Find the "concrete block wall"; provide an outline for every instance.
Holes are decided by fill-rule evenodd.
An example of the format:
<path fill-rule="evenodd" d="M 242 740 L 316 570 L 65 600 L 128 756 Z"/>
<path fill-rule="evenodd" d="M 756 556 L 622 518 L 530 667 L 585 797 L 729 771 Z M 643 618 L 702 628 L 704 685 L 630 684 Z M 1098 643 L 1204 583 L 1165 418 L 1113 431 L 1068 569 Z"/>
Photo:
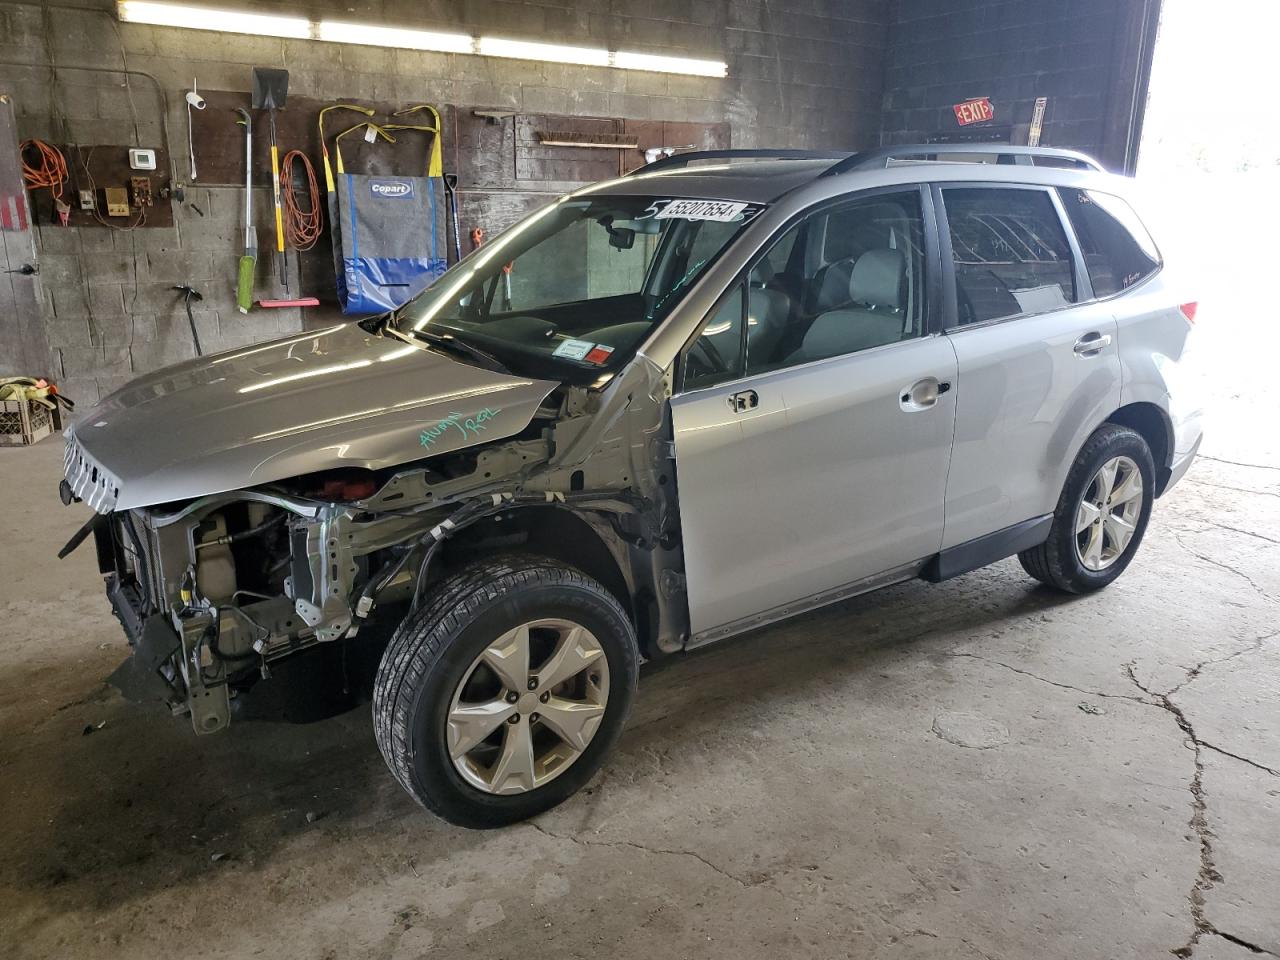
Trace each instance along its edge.
<path fill-rule="evenodd" d="M 990 126 L 1007 133 L 1013 143 L 1026 143 L 1035 99 L 1048 97 L 1041 144 L 1078 148 L 1099 156 L 1110 169 L 1133 169 L 1159 12 L 1159 0 L 897 0 L 885 66 L 882 137 L 884 143 L 922 142 L 937 134 L 955 134 L 961 131 L 951 106 L 967 99 L 989 96 L 997 113 Z"/>
<path fill-rule="evenodd" d="M 625 5 L 617 0 L 330 0 L 252 4 L 252 9 L 367 22 L 726 60 L 729 77 L 712 79 L 161 28 L 116 22 L 113 2 L 77 0 L 73 6 L 0 0 L 0 91 L 13 97 L 21 136 L 60 142 L 155 145 L 168 139 L 179 179 L 186 180 L 184 94 L 194 78 L 206 89 L 248 90 L 253 65 L 289 68 L 291 94 L 446 103 L 581 115 L 731 123 L 733 145 L 856 149 L 874 144 L 879 136 L 882 81 L 891 0 L 657 0 Z M 206 296 L 193 312 L 205 352 L 234 347 L 334 320 L 336 309 L 257 311 L 244 317 L 234 307 L 234 277 L 241 246 L 240 190 L 196 186 L 177 210 L 173 228 L 126 231 L 41 225 L 37 232 L 46 328 L 53 354 L 49 370 L 80 403 L 90 404 L 132 377 L 193 355 L 189 326 L 174 284 L 190 283 Z M 261 238 L 270 238 L 267 193 L 255 198 Z M 242 0 L 210 0 L 212 6 L 235 7 Z M 271 265 L 264 256 L 258 263 L 264 282 Z M 145 72 L 126 79 L 122 68 Z"/>

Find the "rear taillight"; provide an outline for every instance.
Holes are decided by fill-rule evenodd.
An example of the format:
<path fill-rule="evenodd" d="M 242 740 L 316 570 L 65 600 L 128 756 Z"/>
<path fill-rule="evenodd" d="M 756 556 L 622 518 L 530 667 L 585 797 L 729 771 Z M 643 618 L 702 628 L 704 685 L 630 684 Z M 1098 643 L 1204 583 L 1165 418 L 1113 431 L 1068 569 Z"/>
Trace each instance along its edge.
<path fill-rule="evenodd" d="M 1198 302 L 1190 302 L 1179 305 L 1179 309 L 1189 323 L 1193 325 L 1195 324 Z"/>

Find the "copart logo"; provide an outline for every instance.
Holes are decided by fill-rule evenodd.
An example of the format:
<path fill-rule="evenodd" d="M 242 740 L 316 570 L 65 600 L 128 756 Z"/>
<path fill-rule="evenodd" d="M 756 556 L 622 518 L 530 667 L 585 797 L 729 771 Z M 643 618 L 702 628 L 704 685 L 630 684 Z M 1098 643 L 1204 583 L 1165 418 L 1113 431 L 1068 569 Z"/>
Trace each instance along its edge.
<path fill-rule="evenodd" d="M 373 196 L 383 198 L 413 198 L 414 191 L 413 184 L 407 181 L 399 180 L 371 180 L 370 187 Z"/>

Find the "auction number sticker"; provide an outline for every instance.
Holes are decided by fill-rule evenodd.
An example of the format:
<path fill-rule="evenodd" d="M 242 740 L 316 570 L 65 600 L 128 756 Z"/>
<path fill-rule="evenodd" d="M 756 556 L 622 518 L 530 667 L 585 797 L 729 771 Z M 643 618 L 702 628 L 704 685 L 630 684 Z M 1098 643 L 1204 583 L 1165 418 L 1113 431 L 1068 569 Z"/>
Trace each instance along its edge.
<path fill-rule="evenodd" d="M 744 221 L 759 212 L 759 208 L 747 203 L 716 200 L 690 199 L 667 199 L 656 201 L 649 206 L 643 214 L 635 219 L 681 219 L 695 221 L 706 221 L 729 222 Z"/>

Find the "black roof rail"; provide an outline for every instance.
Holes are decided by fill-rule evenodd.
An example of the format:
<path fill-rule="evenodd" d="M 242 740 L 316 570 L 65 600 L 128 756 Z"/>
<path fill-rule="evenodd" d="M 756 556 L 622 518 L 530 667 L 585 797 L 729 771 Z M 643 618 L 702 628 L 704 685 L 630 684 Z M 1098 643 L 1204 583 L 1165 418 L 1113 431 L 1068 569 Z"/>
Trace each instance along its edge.
<path fill-rule="evenodd" d="M 927 161 L 941 154 L 995 155 L 998 163 L 1032 164 L 1036 157 L 1069 162 L 1081 167 L 1101 172 L 1105 170 L 1098 161 L 1082 152 L 1062 148 L 1024 146 L 999 143 L 971 143 L 949 144 L 936 143 L 932 144 L 907 144 L 886 146 L 855 154 L 840 160 L 824 172 L 822 176 L 836 175 L 855 170 L 885 169 L 894 160 L 918 160 Z"/>
<path fill-rule="evenodd" d="M 632 175 L 668 169 L 682 168 L 696 161 L 723 159 L 823 160 L 842 161 L 857 156 L 847 151 L 821 151 L 790 149 L 726 149 L 720 150 L 695 151 L 673 154 L 632 170 L 628 175 Z"/>

